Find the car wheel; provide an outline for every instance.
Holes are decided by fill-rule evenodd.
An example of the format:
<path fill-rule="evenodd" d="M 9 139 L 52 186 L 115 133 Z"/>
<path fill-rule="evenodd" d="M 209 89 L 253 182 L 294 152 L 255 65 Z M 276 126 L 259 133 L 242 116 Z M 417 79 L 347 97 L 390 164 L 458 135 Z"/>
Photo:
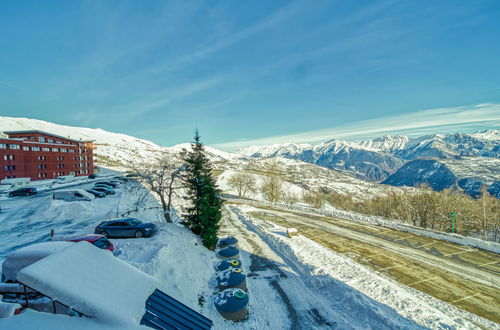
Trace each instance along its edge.
<path fill-rule="evenodd" d="M 136 231 L 135 233 L 135 237 L 138 238 L 142 238 L 143 236 L 143 235 L 142 231 Z"/>

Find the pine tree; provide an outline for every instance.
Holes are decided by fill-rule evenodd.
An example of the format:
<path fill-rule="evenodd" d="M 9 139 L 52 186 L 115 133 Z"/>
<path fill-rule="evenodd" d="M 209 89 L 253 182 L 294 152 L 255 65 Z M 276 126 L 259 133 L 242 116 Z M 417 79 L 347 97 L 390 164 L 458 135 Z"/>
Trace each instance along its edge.
<path fill-rule="evenodd" d="M 192 205 L 186 209 L 184 225 L 194 233 L 200 236 L 205 247 L 213 249 L 217 240 L 217 234 L 221 217 L 222 200 L 220 196 L 221 192 L 218 188 L 212 174 L 212 166 L 205 154 L 204 146 L 201 142 L 201 138 L 197 129 L 192 146 L 192 150 L 185 155 L 186 169 L 184 180 L 188 191 L 186 199 L 190 201 Z"/>

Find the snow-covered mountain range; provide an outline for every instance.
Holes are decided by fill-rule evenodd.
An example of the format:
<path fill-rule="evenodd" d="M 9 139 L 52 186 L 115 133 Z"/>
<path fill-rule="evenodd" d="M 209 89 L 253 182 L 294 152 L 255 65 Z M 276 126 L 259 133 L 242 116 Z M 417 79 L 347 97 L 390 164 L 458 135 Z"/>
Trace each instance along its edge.
<path fill-rule="evenodd" d="M 457 133 L 444 135 L 437 134 L 413 138 L 401 135 L 393 136 L 388 135 L 375 139 L 363 141 L 348 141 L 332 140 L 317 145 L 299 144 L 290 143 L 248 147 L 240 150 L 240 154 L 248 157 L 263 158 L 283 157 L 302 161 L 353 174 L 359 178 L 398 186 L 403 185 L 413 186 L 424 182 L 439 190 L 449 187 L 464 179 L 469 182 L 472 177 L 477 182 L 489 185 L 500 179 L 500 130 L 481 130 L 472 134 Z M 436 167 L 443 170 L 436 172 Z M 430 162 L 421 161 L 434 159 Z M 464 183 L 463 187 L 469 186 Z M 446 174 L 447 178 L 442 177 Z"/>
<path fill-rule="evenodd" d="M 40 130 L 75 139 L 94 140 L 96 147 L 94 151 L 96 164 L 101 166 L 125 169 L 135 160 L 145 160 L 152 159 L 167 151 L 172 157 L 178 157 L 183 149 L 190 149 L 190 143 L 184 143 L 169 147 L 164 147 L 157 145 L 152 142 L 123 134 L 114 133 L 99 129 L 65 126 L 39 120 L 24 118 L 0 117 L 0 132 L 12 130 Z M 320 188 L 327 188 L 333 192 L 344 195 L 350 195 L 357 199 L 365 199 L 385 194 L 389 189 L 381 184 L 361 180 L 349 174 L 297 160 L 281 157 L 277 157 L 272 160 L 278 162 L 284 173 L 283 178 L 287 183 L 287 189 L 300 198 L 305 191 L 316 191 Z M 267 159 L 259 160 L 239 154 L 225 152 L 211 147 L 206 146 L 206 150 L 209 157 L 213 162 L 219 176 L 219 183 L 225 192 L 232 193 L 226 182 L 233 173 L 240 172 L 251 173 L 255 178 L 255 183 L 262 179 L 262 174 L 265 170 Z"/>
<path fill-rule="evenodd" d="M 412 139 L 403 135 L 393 136 L 387 135 L 376 139 L 361 141 L 348 141 L 332 140 L 316 145 L 287 143 L 263 146 L 254 146 L 243 149 L 238 153 L 229 153 L 207 146 L 206 150 L 220 175 L 223 186 L 228 177 L 227 173 L 255 171 L 257 182 L 260 163 L 264 164 L 266 159 L 273 159 L 282 166 L 288 182 L 296 187 L 291 189 L 297 192 L 315 190 L 326 187 L 339 194 L 351 194 L 359 200 L 383 194 L 388 190 L 377 182 L 397 186 L 415 186 L 421 183 L 427 183 L 438 191 L 456 184 L 472 195 L 477 195 L 482 185 L 487 183 L 491 193 L 500 197 L 500 130 L 483 130 L 470 135 L 461 133 L 445 135 L 438 134 Z M 19 130 L 40 130 L 75 139 L 94 140 L 96 147 L 95 152 L 97 165 L 112 167 L 125 168 L 134 160 L 146 160 L 156 158 L 162 153 L 169 153 L 174 157 L 178 157 L 181 150 L 190 148 L 190 143 L 185 143 L 169 147 L 160 146 L 150 141 L 123 134 L 109 132 L 101 129 L 65 126 L 34 119 L 6 117 L 0 117 L 0 131 Z M 432 162 L 424 162 L 431 158 Z"/>

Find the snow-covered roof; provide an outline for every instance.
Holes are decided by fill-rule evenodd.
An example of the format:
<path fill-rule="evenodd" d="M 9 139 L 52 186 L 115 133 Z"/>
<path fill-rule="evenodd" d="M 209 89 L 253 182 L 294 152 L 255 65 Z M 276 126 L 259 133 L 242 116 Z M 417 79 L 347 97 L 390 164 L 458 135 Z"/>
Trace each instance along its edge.
<path fill-rule="evenodd" d="M 43 242 L 45 243 L 34 244 L 17 250 L 6 258 L 2 265 L 2 274 L 5 278 L 5 280 L 16 280 L 16 275 L 20 270 L 49 255 L 73 245 L 73 242 Z"/>
<path fill-rule="evenodd" d="M 145 311 L 145 302 L 158 285 L 157 280 L 125 262 L 115 257 L 108 251 L 97 248 L 86 241 L 82 241 L 47 257 L 25 268 L 19 272 L 17 277 L 18 281 L 88 316 L 110 324 L 120 324 L 134 326 L 138 325 Z"/>
<path fill-rule="evenodd" d="M 17 130 L 15 131 L 4 131 L 3 133 L 8 135 L 19 134 L 26 134 L 30 133 L 37 134 L 41 134 L 70 141 L 75 142 L 81 143 L 86 142 L 92 142 L 95 140 L 79 140 L 54 134 L 49 132 L 38 130 Z"/>

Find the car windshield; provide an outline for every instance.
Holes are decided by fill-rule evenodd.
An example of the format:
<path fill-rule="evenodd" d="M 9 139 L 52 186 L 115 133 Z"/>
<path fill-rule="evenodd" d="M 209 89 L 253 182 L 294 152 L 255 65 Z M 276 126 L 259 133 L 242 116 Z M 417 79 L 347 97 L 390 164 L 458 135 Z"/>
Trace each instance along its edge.
<path fill-rule="evenodd" d="M 136 219 L 130 219 L 127 221 L 130 225 L 135 226 L 141 223 L 141 221 Z"/>
<path fill-rule="evenodd" d="M 110 244 L 109 245 L 109 241 L 105 238 L 101 238 L 99 239 L 93 243 L 96 247 L 104 249 L 108 248 Z"/>

